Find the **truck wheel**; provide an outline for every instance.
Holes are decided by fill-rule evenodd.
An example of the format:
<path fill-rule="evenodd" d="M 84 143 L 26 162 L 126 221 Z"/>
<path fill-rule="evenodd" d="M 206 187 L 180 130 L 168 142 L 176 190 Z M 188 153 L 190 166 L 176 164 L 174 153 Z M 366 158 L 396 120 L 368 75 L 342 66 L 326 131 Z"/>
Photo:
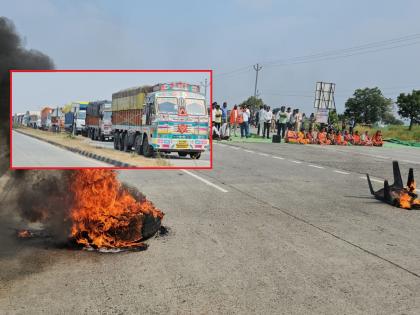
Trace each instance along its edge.
<path fill-rule="evenodd" d="M 114 134 L 114 149 L 117 150 L 119 149 L 118 144 L 119 146 L 119 134 L 120 133 L 116 132 Z"/>
<path fill-rule="evenodd" d="M 95 130 L 93 129 L 94 130 L 90 130 L 90 136 L 91 140 L 95 140 Z"/>
<path fill-rule="evenodd" d="M 101 142 L 105 141 L 105 136 L 104 135 L 100 133 L 100 140 Z"/>
<path fill-rule="evenodd" d="M 129 137 L 128 133 L 126 133 L 124 134 L 123 143 L 123 150 L 124 152 L 128 152 L 131 151 L 131 146 L 129 146 L 128 140 L 129 142 Z"/>
<path fill-rule="evenodd" d="M 147 136 L 143 139 L 143 143 L 142 145 L 143 149 L 143 153 L 145 157 L 152 157 L 154 152 L 153 151 L 153 147 L 148 144 L 148 140 Z"/>
<path fill-rule="evenodd" d="M 192 159 L 196 159 L 198 160 L 201 156 L 201 152 L 192 152 L 194 153 L 190 153 L 191 160 Z"/>
<path fill-rule="evenodd" d="M 178 152 L 178 155 L 181 157 L 185 157 L 189 154 L 186 152 Z"/>
<path fill-rule="evenodd" d="M 124 147 L 124 139 L 126 135 L 127 134 L 123 132 L 120 134 L 119 141 L 119 150 L 122 151 L 123 151 Z"/>
<path fill-rule="evenodd" d="M 138 134 L 135 139 L 135 150 L 139 155 L 143 155 L 143 149 L 141 141 L 142 137 L 140 134 Z"/>

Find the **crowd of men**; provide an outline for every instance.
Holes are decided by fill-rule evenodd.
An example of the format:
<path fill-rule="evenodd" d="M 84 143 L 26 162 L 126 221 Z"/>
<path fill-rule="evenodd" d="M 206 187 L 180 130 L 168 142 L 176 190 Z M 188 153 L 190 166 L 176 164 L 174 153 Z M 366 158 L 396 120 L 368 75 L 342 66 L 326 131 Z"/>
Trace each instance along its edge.
<path fill-rule="evenodd" d="M 259 110 L 252 114 L 249 107 L 245 105 L 239 106 L 235 105 L 232 110 L 228 110 L 226 101 L 221 106 L 215 102 L 213 104 L 213 138 L 218 139 L 229 139 L 231 135 L 237 136 L 237 129 L 239 129 L 241 138 L 246 138 L 250 137 L 250 126 L 255 126 L 257 136 L 264 138 L 270 139 L 270 132 L 275 133 L 276 142 L 280 142 L 283 140 L 288 143 L 311 144 L 346 145 L 365 145 L 382 146 L 383 142 L 381 132 L 378 131 L 371 137 L 367 131 L 360 135 L 354 130 L 355 124 L 354 117 L 347 121 L 343 121 L 340 130 L 336 127 L 336 123 L 324 124 L 317 124 L 314 112 L 308 117 L 298 109 L 294 109 L 284 106 L 273 111 L 268 105 L 261 106 Z"/>

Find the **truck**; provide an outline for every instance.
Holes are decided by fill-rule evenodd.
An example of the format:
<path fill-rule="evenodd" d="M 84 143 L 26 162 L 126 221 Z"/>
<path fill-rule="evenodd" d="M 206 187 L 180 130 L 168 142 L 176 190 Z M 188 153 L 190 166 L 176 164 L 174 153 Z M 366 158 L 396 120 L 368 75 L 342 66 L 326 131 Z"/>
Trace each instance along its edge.
<path fill-rule="evenodd" d="M 98 140 L 103 141 L 112 139 L 112 123 L 111 119 L 112 113 L 111 109 L 112 105 L 111 101 L 107 100 L 99 101 L 89 102 L 87 107 L 86 114 L 86 122 L 87 136 L 93 140 Z"/>
<path fill-rule="evenodd" d="M 32 128 L 36 129 L 40 127 L 40 111 L 28 111 L 26 112 L 27 120 L 27 126 Z"/>
<path fill-rule="evenodd" d="M 52 110 L 51 117 L 51 127 L 52 131 L 56 132 L 60 132 L 64 127 L 64 115 L 61 109 L 62 108 L 57 107 Z"/>
<path fill-rule="evenodd" d="M 86 111 L 88 102 L 84 101 L 77 102 L 71 102 L 71 110 L 65 114 L 64 121 L 64 126 L 67 131 L 72 132 L 75 127 L 74 134 L 76 135 L 80 134 L 87 135 L 86 130 L 86 121 L 85 123 L 86 115 Z"/>
<path fill-rule="evenodd" d="M 182 82 L 174 82 L 170 83 L 160 83 L 153 86 L 142 86 L 123 90 L 112 94 L 112 130 L 114 138 L 114 149 L 124 151 L 130 151 L 134 149 L 138 154 L 151 158 L 155 152 L 168 153 L 176 152 L 181 157 L 189 156 L 193 159 L 200 159 L 201 153 L 209 148 L 209 117 L 206 107 L 204 95 L 200 93 L 200 86 Z"/>
<path fill-rule="evenodd" d="M 51 127 L 51 114 L 53 109 L 47 106 L 41 110 L 41 124 L 40 129 L 45 130 L 49 130 Z"/>

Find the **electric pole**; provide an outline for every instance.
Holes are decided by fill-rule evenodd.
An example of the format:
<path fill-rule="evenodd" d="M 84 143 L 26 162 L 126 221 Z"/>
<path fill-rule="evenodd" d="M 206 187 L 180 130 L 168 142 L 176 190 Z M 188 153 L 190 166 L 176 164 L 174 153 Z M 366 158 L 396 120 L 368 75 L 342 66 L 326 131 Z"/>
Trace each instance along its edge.
<path fill-rule="evenodd" d="M 253 67 L 256 72 L 255 86 L 254 91 L 254 96 L 256 99 L 257 95 L 257 91 L 258 75 L 259 71 L 262 69 L 262 65 L 259 65 L 257 62 L 257 64 L 253 66 Z"/>
<path fill-rule="evenodd" d="M 203 82 L 201 82 L 201 86 L 205 87 L 204 88 L 205 103 L 206 101 L 207 103 L 207 87 L 209 86 L 208 81 L 208 80 L 206 77 L 203 85 Z"/>

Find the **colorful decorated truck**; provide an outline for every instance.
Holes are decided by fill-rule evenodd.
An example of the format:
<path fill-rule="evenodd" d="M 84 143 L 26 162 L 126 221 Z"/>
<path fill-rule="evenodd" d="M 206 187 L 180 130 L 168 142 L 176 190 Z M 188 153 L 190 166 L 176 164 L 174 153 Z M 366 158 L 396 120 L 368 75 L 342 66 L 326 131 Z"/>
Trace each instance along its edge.
<path fill-rule="evenodd" d="M 45 130 L 50 130 L 51 126 L 51 114 L 53 110 L 53 109 L 47 106 L 48 107 L 44 107 L 41 111 L 41 124 L 40 129 Z"/>
<path fill-rule="evenodd" d="M 118 150 L 129 151 L 133 149 L 139 154 L 149 157 L 153 156 L 154 152 L 169 153 L 176 152 L 183 157 L 189 155 L 194 159 L 198 159 L 209 146 L 209 119 L 205 103 L 205 98 L 200 92 L 200 86 L 181 82 L 158 84 L 152 87 L 146 86 L 132 88 L 120 91 L 112 95 L 112 127 L 114 138 L 114 148 Z"/>
<path fill-rule="evenodd" d="M 107 100 L 99 101 L 89 102 L 86 113 L 86 120 L 87 136 L 93 140 L 97 140 L 104 141 L 112 138 L 112 125 L 111 118 L 112 114 L 111 107 L 111 101 Z"/>

